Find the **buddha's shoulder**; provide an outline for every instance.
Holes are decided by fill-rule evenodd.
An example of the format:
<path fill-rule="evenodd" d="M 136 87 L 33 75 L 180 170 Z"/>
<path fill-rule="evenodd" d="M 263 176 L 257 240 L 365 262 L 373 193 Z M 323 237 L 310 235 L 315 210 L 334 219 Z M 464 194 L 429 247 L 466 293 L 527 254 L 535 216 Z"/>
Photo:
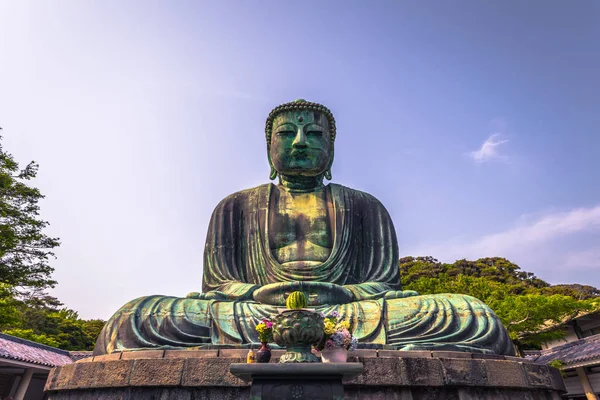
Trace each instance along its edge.
<path fill-rule="evenodd" d="M 338 184 L 331 183 L 328 185 L 332 188 L 332 192 L 336 192 L 342 194 L 347 198 L 351 199 L 354 203 L 361 203 L 365 205 L 377 206 L 378 207 L 383 207 L 382 203 L 373 195 L 369 193 Z"/>
<path fill-rule="evenodd" d="M 219 202 L 216 208 L 219 209 L 225 208 L 229 208 L 236 205 L 241 206 L 249 202 L 255 202 L 262 197 L 266 199 L 270 188 L 271 184 L 264 184 L 255 187 L 242 190 L 236 192 L 229 195 Z"/>
<path fill-rule="evenodd" d="M 350 197 L 351 198 L 359 200 L 374 201 L 379 201 L 375 196 L 367 192 L 352 188 L 339 184 L 334 183 L 330 183 L 329 186 L 331 187 L 332 191 L 336 191 Z"/>

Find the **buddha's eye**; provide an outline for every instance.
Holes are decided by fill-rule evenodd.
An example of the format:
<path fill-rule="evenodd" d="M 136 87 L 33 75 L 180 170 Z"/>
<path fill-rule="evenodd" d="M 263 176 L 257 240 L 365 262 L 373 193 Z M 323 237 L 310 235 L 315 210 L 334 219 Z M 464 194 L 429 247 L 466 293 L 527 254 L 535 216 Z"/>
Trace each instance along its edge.
<path fill-rule="evenodd" d="M 278 131 L 277 134 L 278 136 L 283 137 L 291 137 L 295 136 L 295 133 L 292 131 L 287 131 L 283 130 L 285 131 Z"/>
<path fill-rule="evenodd" d="M 310 130 L 312 131 L 308 131 L 307 134 L 309 136 L 322 136 L 323 134 L 323 132 L 314 130 Z"/>

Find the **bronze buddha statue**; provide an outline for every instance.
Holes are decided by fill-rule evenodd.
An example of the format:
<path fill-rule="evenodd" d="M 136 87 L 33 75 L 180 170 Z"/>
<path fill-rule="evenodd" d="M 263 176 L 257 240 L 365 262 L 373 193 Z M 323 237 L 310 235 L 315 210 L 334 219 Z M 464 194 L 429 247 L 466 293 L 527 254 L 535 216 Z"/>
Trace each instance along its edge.
<path fill-rule="evenodd" d="M 186 298 L 151 296 L 136 299 L 123 306 L 107 323 L 98 339 L 94 354 L 103 354 L 124 349 L 157 348 L 184 348 L 206 345 L 258 343 L 255 326 L 261 319 L 275 314 L 289 293 L 299 290 L 306 293 L 311 306 L 326 313 L 336 310 L 355 327 L 354 335 L 363 343 L 393 345 L 402 350 L 434 349 L 491 353 L 512 355 L 514 351 L 508 334 L 494 313 L 482 302 L 469 296 L 453 294 L 419 296 L 416 292 L 401 290 L 398 262 L 399 254 L 395 231 L 389 214 L 380 202 L 369 194 L 332 183 L 323 184 L 324 178 L 331 180 L 336 127 L 333 115 L 324 105 L 298 100 L 275 107 L 267 119 L 265 132 L 272 180 L 278 177 L 279 184 L 267 184 L 235 193 L 223 199 L 212 213 L 205 246 L 202 292 L 192 292 Z"/>

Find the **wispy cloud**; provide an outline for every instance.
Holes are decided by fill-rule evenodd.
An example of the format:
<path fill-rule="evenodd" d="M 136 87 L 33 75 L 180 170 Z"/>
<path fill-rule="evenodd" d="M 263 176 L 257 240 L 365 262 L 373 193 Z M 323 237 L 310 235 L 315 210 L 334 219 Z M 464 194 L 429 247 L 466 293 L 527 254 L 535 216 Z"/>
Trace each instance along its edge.
<path fill-rule="evenodd" d="M 587 281 L 600 285 L 600 250 L 594 244 L 594 240 L 600 233 L 600 204 L 593 207 L 548 213 L 534 218 L 519 218 L 511 228 L 503 231 L 491 233 L 477 239 L 466 237 L 456 237 L 444 243 L 420 246 L 408 254 L 417 255 L 432 255 L 443 261 L 448 262 L 463 258 L 472 259 L 495 256 L 505 257 L 519 264 L 523 269 L 535 272 L 543 279 L 559 281 Z M 580 277 L 571 275 L 575 269 L 579 270 Z M 582 244 L 587 244 L 584 250 L 580 249 Z"/>
<path fill-rule="evenodd" d="M 508 142 L 508 140 L 500 139 L 500 134 L 494 133 L 487 138 L 478 150 L 467 153 L 475 162 L 480 163 L 486 162 L 494 160 L 500 160 L 507 161 L 507 157 L 500 154 L 499 150 L 499 146 L 503 144 Z"/>
<path fill-rule="evenodd" d="M 576 209 L 566 212 L 557 212 L 543 216 L 540 218 L 527 224 L 520 225 L 506 231 L 493 234 L 484 237 L 474 242 L 471 246 L 471 251 L 475 252 L 502 253 L 512 249 L 543 243 L 559 237 L 564 236 L 583 231 L 600 229 L 600 205 L 592 208 L 582 208 Z"/>

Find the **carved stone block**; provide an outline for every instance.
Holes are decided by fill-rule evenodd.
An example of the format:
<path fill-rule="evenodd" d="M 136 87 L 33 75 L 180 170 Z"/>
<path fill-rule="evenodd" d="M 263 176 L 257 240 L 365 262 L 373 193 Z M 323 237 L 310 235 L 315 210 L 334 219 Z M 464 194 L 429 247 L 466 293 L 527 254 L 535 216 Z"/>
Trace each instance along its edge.
<path fill-rule="evenodd" d="M 363 372 L 363 365 L 359 363 L 287 363 L 285 364 L 232 364 L 230 369 L 231 373 L 246 381 L 252 381 L 250 399 L 255 400 L 297 399 L 326 400 L 344 400 L 344 387 L 342 383 L 343 378 L 348 379 Z"/>

